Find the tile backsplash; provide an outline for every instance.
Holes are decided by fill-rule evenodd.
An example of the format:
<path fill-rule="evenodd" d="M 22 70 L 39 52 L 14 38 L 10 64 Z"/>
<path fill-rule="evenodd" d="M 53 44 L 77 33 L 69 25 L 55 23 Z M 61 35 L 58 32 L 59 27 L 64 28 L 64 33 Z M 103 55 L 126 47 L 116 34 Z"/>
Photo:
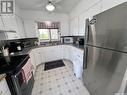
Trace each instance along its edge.
<path fill-rule="evenodd" d="M 8 40 L 0 40 L 0 48 L 2 48 L 4 46 L 10 46 L 10 42 L 20 42 L 26 44 L 27 43 L 28 44 L 29 42 L 30 45 L 34 45 L 35 41 L 38 41 L 38 38 L 23 38 L 25 39 L 20 39 Z"/>

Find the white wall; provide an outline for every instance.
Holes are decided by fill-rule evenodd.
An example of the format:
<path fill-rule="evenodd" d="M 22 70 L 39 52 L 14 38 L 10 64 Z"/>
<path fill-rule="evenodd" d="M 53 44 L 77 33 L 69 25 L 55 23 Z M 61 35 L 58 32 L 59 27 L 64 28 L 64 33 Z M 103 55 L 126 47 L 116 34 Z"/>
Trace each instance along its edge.
<path fill-rule="evenodd" d="M 70 20 L 70 33 L 68 34 L 77 34 L 72 32 L 76 32 L 77 30 L 77 33 L 80 35 L 84 35 L 85 33 L 85 19 L 92 16 L 102 12 L 115 6 L 127 1 L 127 0 L 81 0 L 83 1 L 79 1 L 81 2 L 74 8 L 70 14 L 70 18 L 69 22 Z M 72 22 L 76 21 L 77 18 L 78 20 L 78 21 L 74 23 L 71 23 Z M 76 26 L 78 28 L 75 28 Z M 75 29 L 76 29 L 76 31 L 74 30 Z"/>
<path fill-rule="evenodd" d="M 45 13 L 41 11 L 33 11 L 21 10 L 21 14 L 24 20 L 30 20 L 35 22 L 40 21 L 57 21 L 61 22 L 61 32 L 62 36 L 64 36 L 68 35 L 69 31 L 69 15 L 68 14 L 64 14 L 52 13 L 46 13 L 45 11 Z"/>

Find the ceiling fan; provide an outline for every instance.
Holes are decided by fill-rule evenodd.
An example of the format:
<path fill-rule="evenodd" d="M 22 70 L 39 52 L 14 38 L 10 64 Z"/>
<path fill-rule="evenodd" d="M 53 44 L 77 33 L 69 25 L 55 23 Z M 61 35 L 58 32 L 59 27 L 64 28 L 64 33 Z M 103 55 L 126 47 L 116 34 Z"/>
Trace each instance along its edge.
<path fill-rule="evenodd" d="M 48 12 L 52 12 L 57 9 L 60 9 L 61 7 L 58 3 L 63 0 L 42 0 L 42 3 L 35 7 L 44 7 Z"/>

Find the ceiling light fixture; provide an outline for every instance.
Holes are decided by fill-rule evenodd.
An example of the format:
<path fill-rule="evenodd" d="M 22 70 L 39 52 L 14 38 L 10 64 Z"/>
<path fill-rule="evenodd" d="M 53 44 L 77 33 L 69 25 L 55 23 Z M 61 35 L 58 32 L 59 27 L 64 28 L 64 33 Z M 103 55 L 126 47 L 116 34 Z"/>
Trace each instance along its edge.
<path fill-rule="evenodd" d="M 50 2 L 46 5 L 46 8 L 47 10 L 52 12 L 53 11 L 55 10 L 55 6 Z"/>

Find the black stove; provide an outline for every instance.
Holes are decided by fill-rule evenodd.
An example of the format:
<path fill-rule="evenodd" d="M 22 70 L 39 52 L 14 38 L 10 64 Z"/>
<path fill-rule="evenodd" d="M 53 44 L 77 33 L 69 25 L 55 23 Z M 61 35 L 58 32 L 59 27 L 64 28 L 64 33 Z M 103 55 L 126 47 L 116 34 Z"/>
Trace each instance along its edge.
<path fill-rule="evenodd" d="M 0 74 L 6 74 L 7 76 L 6 75 L 6 80 L 12 95 L 31 95 L 32 90 L 34 82 L 34 77 L 32 76 L 30 80 L 29 80 L 27 84 L 23 82 L 22 69 L 22 67 L 26 64 L 27 64 L 28 59 L 30 58 L 28 54 L 25 55 L 11 56 L 4 57 L 0 57 L 0 64 L 1 62 L 0 67 Z"/>

